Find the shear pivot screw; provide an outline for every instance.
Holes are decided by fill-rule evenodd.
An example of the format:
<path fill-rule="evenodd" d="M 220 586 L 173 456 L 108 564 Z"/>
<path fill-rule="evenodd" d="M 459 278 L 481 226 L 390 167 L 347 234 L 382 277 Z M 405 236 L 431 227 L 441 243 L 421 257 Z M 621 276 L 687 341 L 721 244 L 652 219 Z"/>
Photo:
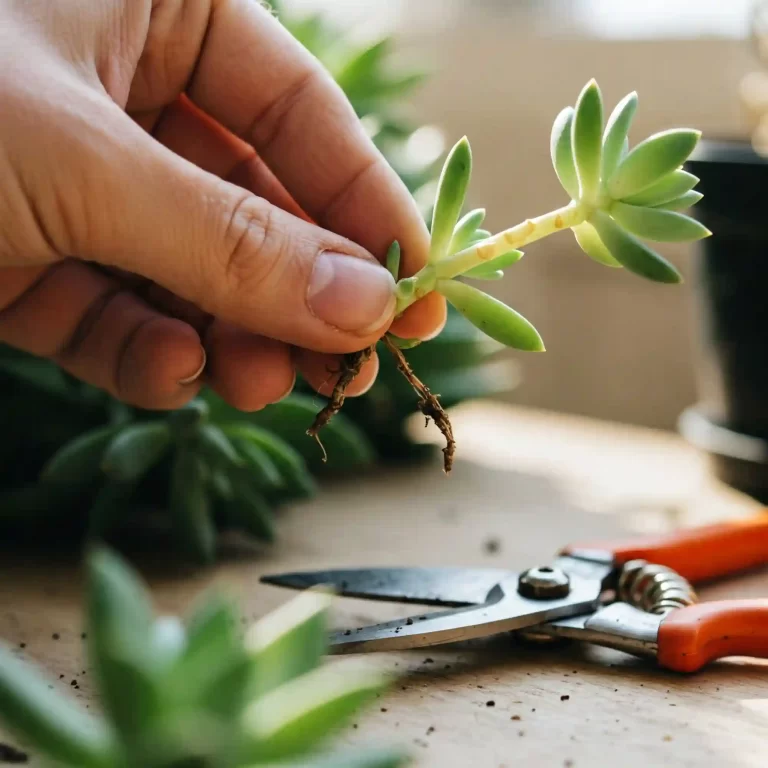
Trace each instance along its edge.
<path fill-rule="evenodd" d="M 551 600 L 566 597 L 570 591 L 570 581 L 568 575 L 560 569 L 548 567 L 530 568 L 519 576 L 518 591 L 524 597 L 541 600 Z"/>

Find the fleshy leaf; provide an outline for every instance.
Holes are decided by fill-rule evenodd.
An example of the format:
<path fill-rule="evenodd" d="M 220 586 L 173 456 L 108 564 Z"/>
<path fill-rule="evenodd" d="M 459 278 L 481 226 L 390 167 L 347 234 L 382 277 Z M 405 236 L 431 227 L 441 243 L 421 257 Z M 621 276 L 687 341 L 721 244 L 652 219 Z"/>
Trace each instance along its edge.
<path fill-rule="evenodd" d="M 340 671 L 336 665 L 327 665 L 318 668 L 273 690 L 255 701 L 246 711 L 244 718 L 245 727 L 250 737 L 252 758 L 258 756 L 260 761 L 288 758 L 302 754 L 313 748 L 346 723 L 350 716 L 385 689 L 385 681 L 380 675 L 367 672 L 345 673 Z"/>
<path fill-rule="evenodd" d="M 679 211 L 688 209 L 698 203 L 703 198 L 703 194 L 694 190 L 692 190 L 673 200 L 653 207 L 660 210 Z"/>
<path fill-rule="evenodd" d="M 429 262 L 434 263 L 447 255 L 453 232 L 463 206 L 467 187 L 471 173 L 472 160 L 470 146 L 467 138 L 463 137 L 452 149 L 445 162 L 438 184 L 430 232 L 431 236 Z"/>
<path fill-rule="evenodd" d="M 668 283 L 679 283 L 683 281 L 679 272 L 668 262 L 640 241 L 625 231 L 605 213 L 597 210 L 590 219 L 590 223 L 594 226 L 601 240 L 617 261 L 630 271 L 641 276 L 657 282 Z"/>
<path fill-rule="evenodd" d="M 600 181 L 603 123 L 603 109 L 601 93 L 594 78 L 583 88 L 576 105 L 572 128 L 573 153 L 580 186 L 579 196 L 583 199 L 591 199 L 597 195 Z"/>
<path fill-rule="evenodd" d="M 681 169 L 678 169 L 667 175 L 642 192 L 623 199 L 622 202 L 634 205 L 650 206 L 654 207 L 678 198 L 692 189 L 699 181 L 698 177 Z"/>
<path fill-rule="evenodd" d="M 610 195 L 615 199 L 623 199 L 646 190 L 665 176 L 681 166 L 694 149 L 701 135 L 700 131 L 688 129 L 671 129 L 653 135 L 633 148 L 621 162 L 613 175 L 607 182 Z"/>
<path fill-rule="evenodd" d="M 478 227 L 483 223 L 486 213 L 485 209 L 473 209 L 460 219 L 455 228 L 452 237 L 448 250 L 449 255 L 463 250 L 469 244 Z"/>
<path fill-rule="evenodd" d="M 504 276 L 504 272 L 501 270 L 477 270 L 473 269 L 464 274 L 464 277 L 476 280 L 490 281 L 501 280 Z"/>
<path fill-rule="evenodd" d="M 573 154 L 572 135 L 572 127 L 574 112 L 573 107 L 566 107 L 558 115 L 553 124 L 550 141 L 550 153 L 554 169 L 563 188 L 572 199 L 579 199 L 579 183 Z"/>
<path fill-rule="evenodd" d="M 227 427 L 227 434 L 234 438 L 244 439 L 254 443 L 266 452 L 284 479 L 287 486 L 291 488 L 293 492 L 308 496 L 314 495 L 316 488 L 314 482 L 302 457 L 289 445 L 270 431 L 242 422 Z"/>
<path fill-rule="evenodd" d="M 703 239 L 712 233 L 698 221 L 681 213 L 625 204 L 617 201 L 611 206 L 610 214 L 621 226 L 629 232 L 642 238 L 658 242 L 687 242 Z"/>
<path fill-rule="evenodd" d="M 252 474 L 254 480 L 263 487 L 270 488 L 275 488 L 283 486 L 283 478 L 271 458 L 262 447 L 252 441 L 243 438 L 233 437 L 231 442 L 245 460 L 248 472 Z"/>
<path fill-rule="evenodd" d="M 580 248 L 591 258 L 597 262 L 609 267 L 621 267 L 621 264 L 613 257 L 600 238 L 597 232 L 593 226 L 587 222 L 584 222 L 572 228 L 573 233 Z"/>
<path fill-rule="evenodd" d="M 213 424 L 204 424 L 195 433 L 199 441 L 201 449 L 213 465 L 226 465 L 243 466 L 245 462 L 221 428 Z"/>
<path fill-rule="evenodd" d="M 59 763 L 80 766 L 84 768 L 105 768 L 113 764 L 110 757 L 111 747 L 109 735 L 102 722 L 91 718 L 69 699 L 65 699 L 49 686 L 48 682 L 36 669 L 16 658 L 4 647 L 0 646 L 0 714 L 5 725 L 32 745 L 41 753 Z"/>
<path fill-rule="evenodd" d="M 386 267 L 396 282 L 398 280 L 399 276 L 401 253 L 400 245 L 398 241 L 394 241 L 388 250 L 385 261 Z"/>
<path fill-rule="evenodd" d="M 602 169 L 601 173 L 603 180 L 610 178 L 621 160 L 626 146 L 628 146 L 628 133 L 638 105 L 638 97 L 636 92 L 632 92 L 623 98 L 614 109 L 607 121 L 602 146 Z"/>
<path fill-rule="evenodd" d="M 100 464 L 105 451 L 116 432 L 115 427 L 105 427 L 85 433 L 66 444 L 54 454 L 44 467 L 41 476 L 41 481 L 47 485 L 74 488 L 85 487 L 100 474 Z"/>
<path fill-rule="evenodd" d="M 122 429 L 109 444 L 102 459 L 101 466 L 104 472 L 116 480 L 122 482 L 131 482 L 139 479 L 164 456 L 170 445 L 171 437 L 168 425 L 164 420 L 130 425 Z"/>
<path fill-rule="evenodd" d="M 215 554 L 216 533 L 212 519 L 204 473 L 205 469 L 199 457 L 188 447 L 181 447 L 177 452 L 171 472 L 169 496 L 169 505 L 174 533 L 188 556 L 200 563 L 207 564 L 213 561 Z"/>
<path fill-rule="evenodd" d="M 540 336 L 532 324 L 521 315 L 500 301 L 467 284 L 452 280 L 442 280 L 437 283 L 436 290 L 441 294 L 465 317 L 478 328 L 495 340 L 514 348 L 527 351 L 544 351 L 544 346 Z"/>
<path fill-rule="evenodd" d="M 255 664 L 255 689 L 258 695 L 263 695 L 309 673 L 319 665 L 327 649 L 327 621 L 326 616 L 332 597 L 324 592 L 310 590 L 302 593 L 258 621 L 249 630 L 246 637 L 246 649 Z"/>
<path fill-rule="evenodd" d="M 226 501 L 227 517 L 231 522 L 242 530 L 260 541 L 272 542 L 276 539 L 275 523 L 271 509 L 265 498 L 247 483 L 242 481 L 235 484 L 233 498 Z"/>
<path fill-rule="evenodd" d="M 523 252 L 518 250 L 513 250 L 481 264 L 464 273 L 463 277 L 468 277 L 478 279 L 498 279 L 494 276 L 502 270 L 514 264 L 524 256 Z"/>

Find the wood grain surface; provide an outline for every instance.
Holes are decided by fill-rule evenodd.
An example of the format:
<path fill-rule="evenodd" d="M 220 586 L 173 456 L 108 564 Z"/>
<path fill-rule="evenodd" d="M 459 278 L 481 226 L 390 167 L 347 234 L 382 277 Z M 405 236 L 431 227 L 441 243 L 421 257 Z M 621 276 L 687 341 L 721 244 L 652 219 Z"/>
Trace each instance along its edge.
<path fill-rule="evenodd" d="M 753 512 L 756 504 L 711 482 L 703 459 L 672 435 L 501 406 L 475 405 L 459 409 L 454 418 L 460 457 L 453 475 L 445 479 L 436 463 L 371 476 L 330 486 L 316 499 L 283 512 L 280 541 L 271 551 L 255 551 L 232 545 L 222 553 L 222 562 L 209 572 L 189 572 L 172 559 L 149 553 L 138 561 L 154 589 L 159 610 L 183 612 L 198 593 L 216 584 L 240 598 L 245 622 L 284 602 L 291 593 L 258 584 L 260 574 L 295 569 L 365 565 L 490 565 L 518 569 L 547 562 L 559 547 L 575 539 L 665 530 Z M 411 750 L 417 767 L 635 768 L 640 766 L 758 768 L 768 765 L 768 662 L 736 659 L 718 663 L 693 676 L 679 676 L 619 653 L 577 645 L 565 647 L 523 647 L 504 637 L 459 647 L 335 658 L 328 663 L 375 665 L 400 675 L 395 685 L 339 739 L 349 744 L 398 742 Z M 73 557 L 4 551 L 0 571 L 0 636 L 26 658 L 42 663 L 56 684 L 90 709 L 98 706 L 83 654 L 80 571 Z M 407 607 L 338 599 L 333 620 L 339 626 L 355 625 L 410 613 Z M 768 569 L 706 588 L 703 598 L 768 595 Z"/>

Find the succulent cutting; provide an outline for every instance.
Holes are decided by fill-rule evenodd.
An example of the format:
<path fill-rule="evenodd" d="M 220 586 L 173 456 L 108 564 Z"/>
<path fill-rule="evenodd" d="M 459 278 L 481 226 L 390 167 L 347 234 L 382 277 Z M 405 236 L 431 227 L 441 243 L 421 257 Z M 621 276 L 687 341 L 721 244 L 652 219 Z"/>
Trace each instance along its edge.
<path fill-rule="evenodd" d="M 412 277 L 399 278 L 400 248 L 393 242 L 385 261 L 396 282 L 398 314 L 434 290 L 445 297 L 454 308 L 481 331 L 503 345 L 525 351 L 544 351 L 544 343 L 534 326 L 512 308 L 459 278 L 482 281 L 501 279 L 505 270 L 522 259 L 521 247 L 563 230 L 571 229 L 581 250 L 594 260 L 608 267 L 623 267 L 640 276 L 661 283 L 678 283 L 682 279 L 676 268 L 642 241 L 678 242 L 699 240 L 711 234 L 702 224 L 682 213 L 703 197 L 694 188 L 699 179 L 681 168 L 701 138 L 699 130 L 673 129 L 654 134 L 629 150 L 628 133 L 639 102 L 634 91 L 621 100 L 605 122 L 602 94 L 594 79 L 582 89 L 574 107 L 563 108 L 554 121 L 549 145 L 554 168 L 570 203 L 494 234 L 480 228 L 486 215 L 483 209 L 473 210 L 461 217 L 472 168 L 472 154 L 466 136 L 457 142 L 447 157 L 441 173 L 433 209 L 428 263 Z M 445 436 L 444 471 L 451 470 L 455 448 L 450 422 L 438 398 L 416 377 L 401 351 L 420 343 L 388 334 L 383 341 L 395 357 L 398 367 L 419 396 L 418 406 L 427 418 L 432 418 Z M 314 437 L 344 405 L 344 391 L 370 355 L 372 348 L 345 357 L 343 370 L 330 403 L 319 414 L 308 432 Z"/>
<path fill-rule="evenodd" d="M 405 763 L 401 752 L 357 749 L 343 753 L 321 753 L 326 741 L 360 709 L 383 691 L 387 681 L 378 674 L 342 669 L 337 664 L 322 664 L 326 650 L 328 594 L 308 592 L 252 625 L 241 638 L 236 607 L 217 595 L 201 600 L 184 623 L 174 616 L 154 616 L 148 593 L 133 571 L 107 550 L 98 549 L 88 557 L 88 651 L 105 717 L 94 717 L 58 691 L 42 673 L 6 648 L 0 647 L 0 720 L 47 764 L 68 768 L 239 768 L 272 765 L 335 768 L 394 768 Z"/>

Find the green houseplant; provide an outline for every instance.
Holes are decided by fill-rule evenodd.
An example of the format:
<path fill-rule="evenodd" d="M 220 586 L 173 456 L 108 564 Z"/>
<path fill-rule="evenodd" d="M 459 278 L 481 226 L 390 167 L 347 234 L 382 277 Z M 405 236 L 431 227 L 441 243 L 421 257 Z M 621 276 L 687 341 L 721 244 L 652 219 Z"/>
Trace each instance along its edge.
<path fill-rule="evenodd" d="M 240 768 L 281 765 L 326 768 L 394 768 L 404 763 L 403 753 L 392 750 L 360 750 L 329 754 L 326 742 L 358 710 L 384 691 L 387 680 L 380 675 L 339 669 L 338 665 L 321 663 L 326 650 L 326 617 L 329 595 L 308 592 L 252 625 L 241 638 L 236 608 L 222 597 L 211 594 L 197 604 L 185 623 L 175 617 L 154 617 L 148 594 L 134 572 L 110 552 L 99 549 L 88 554 L 88 650 L 104 716 L 92 716 L 54 688 L 38 670 L 0 645 L 0 720 L 48 765 L 75 768 Z"/>
<path fill-rule="evenodd" d="M 765 296 L 768 285 L 768 269 L 764 257 L 768 244 L 766 225 L 768 162 L 768 76 L 764 69 L 768 56 L 767 3 L 755 3 L 754 37 L 763 68 L 744 78 L 740 95 L 752 119 L 752 132 L 703 142 L 689 161 L 689 169 L 699 176 L 707 198 L 697 209 L 697 217 L 714 231 L 714 235 L 696 250 L 694 278 L 697 324 L 696 345 L 698 402 L 682 413 L 678 426 L 684 437 L 707 454 L 716 478 L 764 503 L 768 501 L 768 412 L 765 395 L 768 385 L 768 353 L 765 342 L 768 326 Z"/>

